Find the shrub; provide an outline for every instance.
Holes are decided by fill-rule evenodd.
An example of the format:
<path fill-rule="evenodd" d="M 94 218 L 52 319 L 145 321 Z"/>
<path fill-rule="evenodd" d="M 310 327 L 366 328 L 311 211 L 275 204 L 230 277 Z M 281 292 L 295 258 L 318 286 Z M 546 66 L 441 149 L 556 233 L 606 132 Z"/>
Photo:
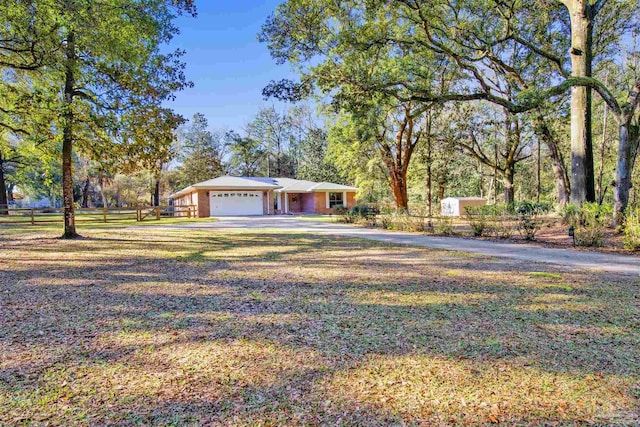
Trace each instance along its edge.
<path fill-rule="evenodd" d="M 434 218 L 434 230 L 436 234 L 449 235 L 453 234 L 453 216 L 438 216 Z"/>
<path fill-rule="evenodd" d="M 492 219 L 491 230 L 495 238 L 507 239 L 511 238 L 513 234 L 518 228 L 518 220 L 513 211 L 513 206 L 505 204 L 497 204 L 492 206 L 494 214 Z"/>
<path fill-rule="evenodd" d="M 534 241 L 536 234 L 542 223 L 541 216 L 548 212 L 551 207 L 545 203 L 536 203 L 525 201 L 518 204 L 515 208 L 518 219 L 518 228 L 520 233 L 524 240 L 530 241 Z"/>
<path fill-rule="evenodd" d="M 636 251 L 640 250 L 640 211 L 636 210 L 628 215 L 625 222 L 623 230 L 624 238 L 624 248 L 631 250 Z"/>
<path fill-rule="evenodd" d="M 575 226 L 579 222 L 580 212 L 580 208 L 573 204 L 566 204 L 560 211 L 560 216 L 562 217 L 563 223 L 568 226 Z"/>
<path fill-rule="evenodd" d="M 425 232 L 425 222 L 423 217 L 417 216 L 412 216 L 405 214 L 398 216 L 399 229 L 404 231 L 419 232 Z"/>
<path fill-rule="evenodd" d="M 578 217 L 573 220 L 575 242 L 577 246 L 591 246 L 598 247 L 604 244 L 603 238 L 607 228 L 610 223 L 613 210 L 610 205 L 600 205 L 594 202 L 585 202 L 578 210 Z"/>
<path fill-rule="evenodd" d="M 372 226 L 376 224 L 376 217 L 381 211 L 376 207 L 368 205 L 356 205 L 349 210 L 349 213 L 354 220 L 360 222 L 365 223 Z"/>
<path fill-rule="evenodd" d="M 470 206 L 465 209 L 465 216 L 469 223 L 472 229 L 473 235 L 478 237 L 483 235 L 487 231 L 489 230 L 491 220 L 494 215 L 494 211 L 493 206 L 486 205 L 484 206 Z"/>
<path fill-rule="evenodd" d="M 340 206 L 341 207 L 335 207 L 333 211 L 336 216 L 338 216 L 338 221 L 340 222 L 347 223 L 351 223 L 355 222 L 355 218 L 350 212 L 350 211 L 345 208 Z"/>
<path fill-rule="evenodd" d="M 350 210 L 350 214 L 362 217 L 368 217 L 378 215 L 381 211 L 376 207 L 368 205 L 356 205 L 351 208 Z"/>
<path fill-rule="evenodd" d="M 383 215 L 379 217 L 380 221 L 379 222 L 380 227 L 384 229 L 389 229 L 389 230 L 393 229 L 394 223 L 393 219 L 391 215 Z"/>

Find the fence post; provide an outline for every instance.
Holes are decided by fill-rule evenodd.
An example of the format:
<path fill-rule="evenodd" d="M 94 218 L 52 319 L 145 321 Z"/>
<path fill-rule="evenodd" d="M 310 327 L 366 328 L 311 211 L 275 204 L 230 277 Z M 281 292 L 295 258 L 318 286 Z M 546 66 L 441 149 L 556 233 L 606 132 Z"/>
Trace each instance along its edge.
<path fill-rule="evenodd" d="M 105 207 L 103 207 L 103 220 L 105 224 L 107 221 L 107 208 Z"/>
<path fill-rule="evenodd" d="M 189 220 L 191 217 L 191 207 L 190 205 L 187 209 L 187 216 Z"/>
<path fill-rule="evenodd" d="M 160 207 L 155 207 L 156 215 L 156 219 L 159 220 L 160 220 Z"/>
<path fill-rule="evenodd" d="M 34 225 L 35 224 L 34 215 L 34 210 L 32 207 L 30 212 L 31 214 L 31 225 Z"/>

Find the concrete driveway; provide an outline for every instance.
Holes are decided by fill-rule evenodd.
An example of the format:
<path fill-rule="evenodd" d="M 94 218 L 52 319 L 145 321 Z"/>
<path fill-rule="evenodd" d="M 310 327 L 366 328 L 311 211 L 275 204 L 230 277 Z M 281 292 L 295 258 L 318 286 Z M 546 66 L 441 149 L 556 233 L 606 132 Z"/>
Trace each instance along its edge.
<path fill-rule="evenodd" d="M 640 275 L 640 257 L 590 252 L 567 249 L 550 249 L 528 244 L 505 243 L 453 237 L 434 236 L 415 233 L 389 231 L 335 223 L 329 223 L 299 219 L 285 216 L 264 216 L 262 217 L 220 217 L 216 222 L 202 222 L 163 226 L 169 228 L 258 229 L 280 229 L 298 233 L 305 232 L 368 239 L 395 244 L 416 246 L 447 250 L 453 250 L 518 260 L 525 262 L 536 262 L 556 264 L 571 267 Z"/>

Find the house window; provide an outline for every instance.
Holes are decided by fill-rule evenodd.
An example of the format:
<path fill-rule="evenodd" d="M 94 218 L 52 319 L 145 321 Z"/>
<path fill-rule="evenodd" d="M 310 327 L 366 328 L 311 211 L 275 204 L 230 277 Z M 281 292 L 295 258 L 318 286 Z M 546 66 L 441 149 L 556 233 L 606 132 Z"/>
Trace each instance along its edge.
<path fill-rule="evenodd" d="M 338 207 L 342 207 L 343 205 L 343 193 L 341 192 L 330 192 L 329 195 L 329 207 L 331 208 Z"/>

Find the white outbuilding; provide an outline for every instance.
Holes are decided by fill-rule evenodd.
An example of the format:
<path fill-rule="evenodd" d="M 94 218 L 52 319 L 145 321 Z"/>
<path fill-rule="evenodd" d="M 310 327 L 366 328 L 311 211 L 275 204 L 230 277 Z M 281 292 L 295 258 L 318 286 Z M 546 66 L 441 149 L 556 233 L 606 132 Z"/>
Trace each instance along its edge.
<path fill-rule="evenodd" d="M 474 206 L 483 206 L 487 204 L 486 199 L 478 197 L 450 197 L 442 199 L 441 204 L 441 216 L 450 216 L 459 217 L 464 215 L 467 207 Z"/>

